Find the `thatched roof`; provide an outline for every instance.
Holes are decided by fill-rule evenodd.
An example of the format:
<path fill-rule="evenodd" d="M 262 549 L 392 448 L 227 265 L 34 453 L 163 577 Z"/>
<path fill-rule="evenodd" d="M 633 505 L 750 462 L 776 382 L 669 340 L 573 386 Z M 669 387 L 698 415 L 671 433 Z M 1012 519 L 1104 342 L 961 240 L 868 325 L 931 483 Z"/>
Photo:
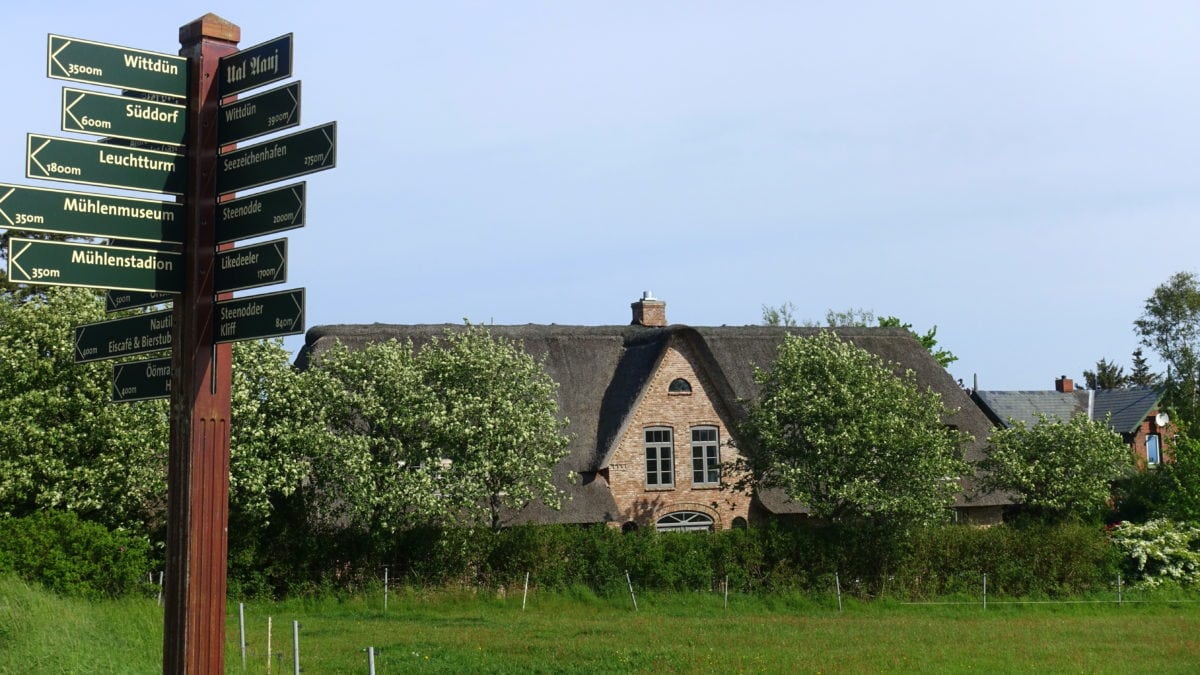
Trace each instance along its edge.
<path fill-rule="evenodd" d="M 559 512 L 531 506 L 519 519 L 540 522 L 605 522 L 617 518 L 616 505 L 603 479 L 571 485 L 566 478 L 570 472 L 589 477 L 606 465 L 618 436 L 670 341 L 684 341 L 700 359 L 721 400 L 715 402 L 737 418 L 745 410 L 741 402 L 757 397 L 754 368 L 770 368 L 785 334 L 812 335 L 827 329 L 760 326 L 733 327 L 529 325 L 486 327 L 493 335 L 519 341 L 534 358 L 542 361 L 549 375 L 559 384 L 558 401 L 561 414 L 569 420 L 572 439 L 568 457 L 555 468 L 555 483 L 572 497 Z M 834 328 L 839 336 L 915 374 L 918 384 L 938 392 L 953 413 L 946 421 L 976 438 L 965 452 L 968 462 L 982 459 L 982 447 L 992 425 L 970 398 L 907 330 L 897 328 Z M 296 364 L 304 368 L 338 340 L 352 349 L 391 339 L 422 344 L 462 325 L 363 325 L 318 326 L 309 330 Z M 775 513 L 798 513 L 804 509 L 776 491 L 756 495 L 763 506 Z M 958 499 L 958 506 L 984 506 L 1008 502 L 1000 495 L 985 495 Z"/>

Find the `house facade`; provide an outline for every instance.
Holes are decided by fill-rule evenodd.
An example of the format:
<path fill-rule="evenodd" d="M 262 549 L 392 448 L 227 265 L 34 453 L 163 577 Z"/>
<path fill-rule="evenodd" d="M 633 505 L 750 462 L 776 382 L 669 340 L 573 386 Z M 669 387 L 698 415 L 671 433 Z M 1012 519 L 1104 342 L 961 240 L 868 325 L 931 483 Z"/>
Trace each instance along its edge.
<path fill-rule="evenodd" d="M 1016 422 L 1023 422 L 1027 425 L 1037 424 L 1039 414 L 1051 419 L 1067 420 L 1082 412 L 1091 420 L 1096 421 L 1108 419 L 1112 430 L 1120 434 L 1130 449 L 1138 469 L 1151 468 L 1164 461 L 1166 448 L 1174 432 L 1168 416 L 1161 409 L 1162 390 L 1150 387 L 1104 390 L 1077 390 L 1072 379 L 1063 376 L 1055 379 L 1055 390 L 1011 391 L 975 391 L 971 396 L 995 426 L 1007 427 Z"/>
<path fill-rule="evenodd" d="M 749 402 L 759 394 L 754 368 L 770 368 L 786 334 L 813 334 L 823 329 L 761 326 L 699 327 L 667 323 L 665 303 L 648 295 L 633 304 L 630 325 L 590 326 L 534 325 L 488 327 L 491 334 L 514 340 L 541 363 L 557 383 L 560 414 L 568 420 L 569 454 L 554 470 L 555 484 L 568 496 L 560 511 L 536 503 L 510 516 L 508 523 L 601 523 L 625 529 L 706 530 L 752 526 L 773 518 L 805 518 L 806 509 L 776 489 L 749 493 L 736 488 L 739 476 L 732 473 L 740 452 L 735 432 Z M 916 375 L 918 385 L 938 392 L 951 412 L 945 422 L 975 437 L 964 449 L 967 461 L 979 461 L 991 423 L 968 396 L 908 331 L 898 328 L 837 328 L 837 335 Z M 420 345 L 457 327 L 450 325 L 369 325 L 318 326 L 310 330 L 296 365 L 304 367 L 337 341 L 353 348 L 394 338 Z M 999 522 L 1004 495 L 979 494 L 968 476 L 953 507 L 957 519 L 981 523 Z"/>

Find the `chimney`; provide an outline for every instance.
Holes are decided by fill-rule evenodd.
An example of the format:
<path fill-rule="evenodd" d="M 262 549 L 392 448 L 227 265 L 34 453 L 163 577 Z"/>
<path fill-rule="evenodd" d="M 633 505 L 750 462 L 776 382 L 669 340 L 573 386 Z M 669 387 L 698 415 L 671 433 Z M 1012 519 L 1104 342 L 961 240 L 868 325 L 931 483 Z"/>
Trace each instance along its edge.
<path fill-rule="evenodd" d="M 654 298 L 650 291 L 644 291 L 641 300 L 631 304 L 632 312 L 632 320 L 631 325 L 638 325 L 650 327 L 665 327 L 667 324 L 665 308 L 665 302 Z"/>
<path fill-rule="evenodd" d="M 1070 393 L 1074 391 L 1073 381 L 1064 375 L 1055 380 L 1055 388 L 1057 392 L 1064 393 Z"/>

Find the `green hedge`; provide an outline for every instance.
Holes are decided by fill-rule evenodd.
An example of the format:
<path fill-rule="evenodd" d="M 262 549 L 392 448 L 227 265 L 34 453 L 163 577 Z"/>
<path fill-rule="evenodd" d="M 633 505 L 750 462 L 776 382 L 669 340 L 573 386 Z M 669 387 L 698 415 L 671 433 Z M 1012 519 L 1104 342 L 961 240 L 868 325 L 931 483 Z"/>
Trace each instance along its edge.
<path fill-rule="evenodd" d="M 141 587 L 152 567 L 148 538 L 121 531 L 111 531 L 97 523 L 81 520 L 72 512 L 45 511 L 19 518 L 0 519 L 0 572 L 11 572 L 28 581 L 38 583 L 54 592 L 88 598 L 121 596 Z"/>

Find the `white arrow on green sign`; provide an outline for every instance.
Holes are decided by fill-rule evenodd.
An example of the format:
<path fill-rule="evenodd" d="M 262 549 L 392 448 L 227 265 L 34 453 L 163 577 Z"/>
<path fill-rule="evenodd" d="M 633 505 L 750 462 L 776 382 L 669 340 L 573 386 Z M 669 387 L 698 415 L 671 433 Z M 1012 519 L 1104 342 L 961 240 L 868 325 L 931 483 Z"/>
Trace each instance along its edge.
<path fill-rule="evenodd" d="M 304 333 L 305 288 L 217 302 L 216 333 L 215 341 L 219 343 L 258 339 Z"/>
<path fill-rule="evenodd" d="M 169 357 L 114 364 L 113 369 L 113 381 L 112 402 L 131 402 L 169 397 L 172 365 Z"/>
<path fill-rule="evenodd" d="M 262 243 L 219 252 L 214 281 L 214 291 L 220 293 L 242 290 L 285 282 L 287 278 L 287 239 L 279 239 Z"/>
<path fill-rule="evenodd" d="M 21 283 L 180 293 L 183 288 L 182 254 L 156 250 L 40 240 L 32 240 L 12 237 L 9 244 L 8 276 L 11 281 Z"/>
<path fill-rule="evenodd" d="M 336 165 L 336 121 L 324 125 L 232 151 L 220 156 L 218 160 L 217 191 L 222 194 L 267 184 L 331 168 Z"/>
<path fill-rule="evenodd" d="M 186 106 L 153 101 L 125 96 L 105 94 L 68 88 L 63 88 L 62 130 L 100 135 L 108 137 L 168 144 L 178 146 L 184 144 L 186 131 Z"/>
<path fill-rule="evenodd" d="M 227 243 L 298 228 L 304 226 L 304 214 L 306 183 L 302 182 L 224 202 L 219 205 L 215 230 L 218 243 Z"/>
<path fill-rule="evenodd" d="M 225 145 L 300 125 L 300 108 L 301 86 L 299 81 L 221 106 L 218 114 L 217 135 L 219 145 Z"/>
<path fill-rule="evenodd" d="M 137 241 L 182 243 L 184 226 L 184 207 L 178 203 L 22 186 L 0 183 L 0 228 L 18 228 L 23 230 L 89 237 L 115 237 Z"/>
<path fill-rule="evenodd" d="M 223 98 L 244 91 L 290 77 L 292 72 L 292 35 L 290 33 L 220 58 L 218 72 L 218 95 Z"/>
<path fill-rule="evenodd" d="M 107 291 L 105 301 L 105 312 L 110 313 L 136 308 L 154 306 L 173 303 L 174 294 L 153 292 L 135 291 Z"/>
<path fill-rule="evenodd" d="M 171 348 L 173 320 L 172 310 L 165 310 L 135 315 L 128 317 L 83 325 L 75 328 L 75 346 L 74 363 L 80 363 L 167 350 Z"/>
<path fill-rule="evenodd" d="M 68 182 L 182 195 L 185 185 L 184 155 L 32 134 L 28 134 L 26 177 L 48 179 Z"/>
<path fill-rule="evenodd" d="M 179 97 L 186 96 L 188 62 L 186 58 L 178 56 L 49 34 L 47 72 L 49 78 L 80 82 Z"/>

